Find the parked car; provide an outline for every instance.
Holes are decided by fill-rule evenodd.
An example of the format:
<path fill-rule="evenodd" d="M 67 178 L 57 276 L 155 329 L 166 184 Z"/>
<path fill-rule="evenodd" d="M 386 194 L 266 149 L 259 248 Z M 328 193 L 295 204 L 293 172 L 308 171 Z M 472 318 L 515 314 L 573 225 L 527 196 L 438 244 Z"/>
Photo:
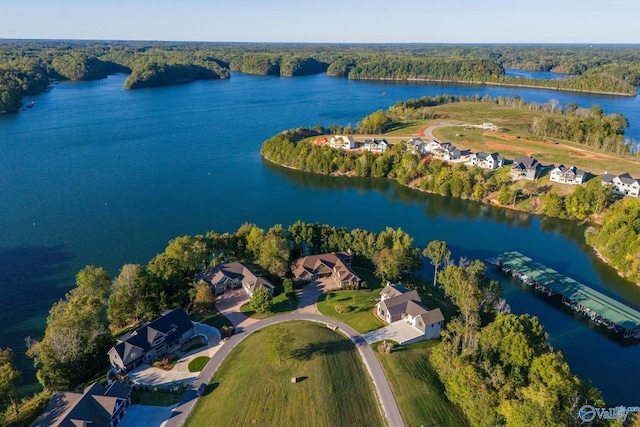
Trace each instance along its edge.
<path fill-rule="evenodd" d="M 199 387 L 197 391 L 197 395 L 200 396 L 202 396 L 204 393 L 207 387 L 207 385 L 206 383 L 202 383 Z"/>

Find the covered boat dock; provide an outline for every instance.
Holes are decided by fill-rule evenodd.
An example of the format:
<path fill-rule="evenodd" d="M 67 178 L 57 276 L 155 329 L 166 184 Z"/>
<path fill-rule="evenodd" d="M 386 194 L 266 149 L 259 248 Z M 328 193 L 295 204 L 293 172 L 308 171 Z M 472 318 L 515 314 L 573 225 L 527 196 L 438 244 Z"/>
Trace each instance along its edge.
<path fill-rule="evenodd" d="M 564 305 L 591 318 L 595 322 L 628 338 L 640 338 L 640 312 L 571 278 L 565 276 L 550 268 L 543 265 L 516 251 L 502 253 L 493 259 L 487 261 L 499 267 L 504 272 L 517 278 L 526 284 L 533 287 L 549 296 L 560 295 Z"/>

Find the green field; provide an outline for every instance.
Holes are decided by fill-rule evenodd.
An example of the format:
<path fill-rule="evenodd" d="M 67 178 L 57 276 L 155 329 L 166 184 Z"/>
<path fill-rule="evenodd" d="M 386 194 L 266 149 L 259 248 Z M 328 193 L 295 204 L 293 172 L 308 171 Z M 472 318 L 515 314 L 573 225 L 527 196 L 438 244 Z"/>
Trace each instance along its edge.
<path fill-rule="evenodd" d="M 307 322 L 288 322 L 252 333 L 233 350 L 216 374 L 188 421 L 186 426 L 232 426 L 247 425 L 270 426 L 384 426 L 384 422 L 376 401 L 372 383 L 352 342 L 342 335 L 321 325 Z M 295 335 L 294 355 L 280 363 L 268 359 L 266 355 L 270 335 L 277 332 L 280 327 Z M 291 383 L 292 376 L 299 377 L 299 383 Z"/>
<path fill-rule="evenodd" d="M 418 343 L 394 348 L 392 354 L 384 354 L 376 353 L 384 369 L 406 425 L 411 426 L 450 426 L 455 427 L 468 425 L 466 419 L 459 408 L 450 402 L 445 395 L 444 388 L 429 361 L 430 348 L 438 344 L 439 340 Z"/>

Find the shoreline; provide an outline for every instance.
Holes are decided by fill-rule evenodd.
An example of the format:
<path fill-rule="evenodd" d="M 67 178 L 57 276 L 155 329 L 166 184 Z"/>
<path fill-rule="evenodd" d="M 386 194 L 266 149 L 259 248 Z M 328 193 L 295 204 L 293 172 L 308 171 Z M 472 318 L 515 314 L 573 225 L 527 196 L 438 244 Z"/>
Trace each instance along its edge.
<path fill-rule="evenodd" d="M 387 78 L 382 77 L 378 78 L 349 78 L 350 80 L 359 81 L 376 81 L 419 82 L 448 83 L 475 85 L 485 85 L 503 87 L 529 88 L 534 89 L 541 89 L 579 93 L 631 97 L 637 97 L 638 93 L 634 94 L 615 92 L 586 90 L 567 88 L 563 88 L 548 86 L 531 85 L 511 83 L 507 83 L 484 81 L 471 81 L 465 80 L 443 79 L 415 78 Z"/>
<path fill-rule="evenodd" d="M 497 202 L 493 199 L 474 200 L 468 198 L 456 197 L 461 200 L 474 201 L 490 206 L 515 212 L 520 212 L 532 215 L 536 215 L 550 218 L 561 219 L 561 218 L 548 216 L 541 213 L 532 212 L 521 209 L 514 206 L 503 205 Z M 307 173 L 326 176 L 341 177 L 353 177 L 353 174 L 339 173 L 332 173 L 326 174 L 306 171 L 292 166 L 283 165 L 273 161 L 261 153 L 261 158 L 273 164 L 287 169 L 299 171 L 303 173 Z M 609 262 L 605 256 L 601 254 L 599 250 L 594 246 L 587 243 L 587 246 L 592 249 L 597 257 L 606 265 L 616 271 L 618 275 L 636 286 L 640 287 L 640 283 L 636 283 L 629 281 L 627 277 L 616 267 Z M 383 178 L 408 189 L 424 193 L 437 195 L 438 194 L 428 190 L 424 190 L 413 184 L 416 180 L 403 184 L 396 180 L 388 178 Z M 565 220 L 579 223 L 583 225 L 589 223 L 589 218 L 580 221 L 576 220 L 565 219 Z M 365 177 L 370 179 L 372 177 Z"/>

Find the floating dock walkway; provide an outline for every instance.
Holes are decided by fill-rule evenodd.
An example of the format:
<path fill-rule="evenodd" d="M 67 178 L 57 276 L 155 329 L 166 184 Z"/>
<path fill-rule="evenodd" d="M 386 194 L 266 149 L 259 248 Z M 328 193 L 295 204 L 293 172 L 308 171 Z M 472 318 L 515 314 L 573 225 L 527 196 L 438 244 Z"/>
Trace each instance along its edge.
<path fill-rule="evenodd" d="M 559 295 L 564 305 L 590 318 L 595 322 L 627 338 L 640 338 L 640 312 L 571 278 L 563 275 L 554 270 L 543 265 L 516 251 L 509 251 L 486 261 L 502 269 L 504 273 L 512 275 L 528 285 L 534 287 L 538 290 L 545 293 L 550 297 Z"/>

